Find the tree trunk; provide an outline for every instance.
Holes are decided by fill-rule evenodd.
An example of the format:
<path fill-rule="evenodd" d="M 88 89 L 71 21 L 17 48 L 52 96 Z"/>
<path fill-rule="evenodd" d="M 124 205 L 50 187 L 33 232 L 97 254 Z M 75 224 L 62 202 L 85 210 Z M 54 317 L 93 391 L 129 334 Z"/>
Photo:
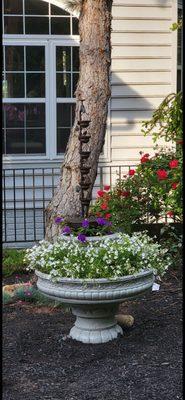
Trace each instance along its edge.
<path fill-rule="evenodd" d="M 46 239 L 52 241 L 58 233 L 58 228 L 54 222 L 54 218 L 57 214 L 66 217 L 77 216 L 81 215 L 80 189 L 79 185 L 81 176 L 80 173 L 80 159 L 79 148 L 80 144 L 78 139 L 79 131 L 78 119 L 82 99 L 88 118 L 91 121 L 87 131 L 91 136 L 90 142 L 86 145 L 88 150 L 90 149 L 91 153 L 87 163 L 91 168 L 89 175 L 91 181 L 91 185 L 88 190 L 88 197 L 92 197 L 92 190 L 97 175 L 97 171 L 99 156 L 103 147 L 106 129 L 106 125 L 108 106 L 108 102 L 110 95 L 110 88 L 109 79 L 111 59 L 111 47 L 110 43 L 111 23 L 111 16 L 112 0 L 83 0 L 79 21 L 80 47 L 79 51 L 80 63 L 80 73 L 79 80 L 76 92 L 76 108 L 74 125 L 71 131 L 61 171 L 61 176 L 59 184 L 53 198 L 50 202 L 46 210 Z"/>

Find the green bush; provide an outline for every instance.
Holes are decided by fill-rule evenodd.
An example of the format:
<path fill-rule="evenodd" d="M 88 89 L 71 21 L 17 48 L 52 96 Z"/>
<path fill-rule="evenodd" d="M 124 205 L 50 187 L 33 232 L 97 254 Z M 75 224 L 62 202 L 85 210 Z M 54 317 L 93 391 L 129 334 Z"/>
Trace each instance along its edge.
<path fill-rule="evenodd" d="M 129 233 L 132 229 L 131 225 L 145 223 L 149 220 L 151 222 L 160 222 L 165 220 L 165 217 L 170 217 L 176 221 L 182 221 L 182 158 L 178 158 L 174 152 L 170 151 L 162 151 L 150 158 L 148 154 L 144 154 L 141 158 L 141 163 L 134 169 L 130 169 L 127 175 L 117 181 L 117 183 L 113 190 L 109 191 L 99 191 L 99 196 L 92 210 L 98 215 L 105 217 L 108 212 L 111 216 L 112 226 L 122 227 L 125 232 Z"/>
<path fill-rule="evenodd" d="M 3 276 L 6 277 L 10 276 L 15 273 L 25 273 L 26 271 L 26 266 L 27 266 L 24 260 L 25 254 L 25 250 L 23 249 L 19 250 L 15 249 L 3 249 L 3 257 L 2 262 L 3 272 Z"/>
<path fill-rule="evenodd" d="M 171 258 L 172 262 L 172 267 L 176 269 L 177 268 L 181 265 L 182 265 L 183 257 L 183 239 L 182 235 L 177 234 L 175 227 L 169 224 L 163 224 L 165 225 L 161 228 L 160 235 L 159 243 L 160 243 L 162 247 L 164 247 L 168 249 L 167 255 Z"/>
<path fill-rule="evenodd" d="M 12 299 L 12 297 L 8 292 L 4 292 L 3 290 L 2 297 L 2 301 L 3 305 L 10 303 L 11 303 Z"/>
<path fill-rule="evenodd" d="M 142 132 L 145 136 L 151 133 L 153 138 L 154 144 L 160 138 L 164 138 L 166 142 L 172 141 L 177 144 L 181 144 L 183 136 L 183 101 L 182 92 L 178 92 L 177 94 L 172 93 L 167 96 L 166 97 L 155 111 L 152 116 L 151 120 L 143 121 L 142 125 L 143 127 Z M 182 150 L 181 145 L 178 149 Z"/>
<path fill-rule="evenodd" d="M 171 142 L 173 148 L 169 150 L 169 143 L 165 150 L 156 146 L 157 152 L 152 158 L 149 154 L 144 154 L 140 151 L 141 157 L 140 163 L 135 169 L 131 169 L 123 178 L 118 180 L 114 189 L 110 191 L 105 190 L 97 192 L 99 196 L 91 211 L 99 216 L 105 217 L 109 214 L 109 218 L 113 222 L 113 226 L 122 227 L 127 234 L 132 231 L 131 225 L 134 224 L 149 222 L 160 222 L 168 216 L 175 221 L 182 221 L 182 165 L 183 161 L 182 148 L 183 125 L 182 122 L 183 113 L 182 106 L 182 92 L 175 94 L 169 94 L 153 114 L 151 120 L 143 122 L 143 127 L 142 131 L 144 135 L 152 135 L 154 143 L 159 139 L 163 138 L 166 142 Z"/>

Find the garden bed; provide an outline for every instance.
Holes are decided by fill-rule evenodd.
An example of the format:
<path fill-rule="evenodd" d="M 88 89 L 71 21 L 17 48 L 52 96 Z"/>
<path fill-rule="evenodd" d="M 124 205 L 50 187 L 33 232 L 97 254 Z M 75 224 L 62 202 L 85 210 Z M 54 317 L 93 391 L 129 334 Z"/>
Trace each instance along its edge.
<path fill-rule="evenodd" d="M 4 328 L 3 383 L 4 393 L 3 400 L 119 400 L 151 400 L 158 399 L 171 400 L 182 399 L 182 299 L 181 268 L 168 273 L 158 292 L 153 292 L 136 301 L 129 301 L 120 307 L 122 312 L 132 314 L 136 320 L 133 327 L 124 331 L 124 336 L 114 341 L 98 345 L 86 345 L 68 338 L 67 335 L 74 321 L 74 317 L 64 309 L 44 306 L 40 307 L 27 303 L 17 303 L 4 307 L 3 324 Z M 13 277 L 5 279 L 4 284 L 13 283 Z"/>

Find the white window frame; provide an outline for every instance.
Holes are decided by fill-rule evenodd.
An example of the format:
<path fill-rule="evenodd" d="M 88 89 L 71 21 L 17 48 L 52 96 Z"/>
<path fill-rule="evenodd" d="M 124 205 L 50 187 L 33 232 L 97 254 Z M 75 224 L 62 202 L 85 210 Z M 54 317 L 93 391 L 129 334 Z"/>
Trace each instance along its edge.
<path fill-rule="evenodd" d="M 15 162 L 28 161 L 28 162 L 36 160 L 40 161 L 51 160 L 56 161 L 60 160 L 64 158 L 64 154 L 57 155 L 57 130 L 56 109 L 57 105 L 56 98 L 56 59 L 55 52 L 56 46 L 65 46 L 69 47 L 74 46 L 79 46 L 79 41 L 70 39 L 68 40 L 64 40 L 56 38 L 42 40 L 44 39 L 37 38 L 26 40 L 18 38 L 14 39 L 9 39 L 4 40 L 3 45 L 18 46 L 45 46 L 45 102 L 44 102 L 39 98 L 26 98 L 26 102 L 24 98 L 3 98 L 3 104 L 16 103 L 30 104 L 33 103 L 45 103 L 45 107 L 46 125 L 46 154 L 44 155 L 30 154 L 18 155 L 14 154 L 8 155 L 3 155 L 3 162 Z M 60 98 L 60 103 L 75 103 L 75 98 Z"/>
<path fill-rule="evenodd" d="M 48 135 L 49 127 L 49 106 L 48 102 L 49 96 L 49 69 L 46 67 L 49 60 L 49 56 L 48 41 L 46 40 L 42 40 L 38 39 L 34 41 L 34 43 L 30 40 L 26 40 L 20 39 L 15 40 L 10 39 L 4 40 L 3 45 L 16 46 L 45 46 L 45 101 L 41 100 L 41 98 L 26 98 L 26 102 L 24 98 L 3 98 L 3 104 L 18 103 L 27 104 L 40 103 L 45 104 L 45 137 L 46 155 L 29 154 L 19 155 L 14 154 L 8 155 L 3 155 L 3 161 L 17 161 L 32 160 L 32 159 L 36 160 L 40 160 L 40 159 L 44 160 L 49 159 L 49 133 Z"/>
<path fill-rule="evenodd" d="M 76 99 L 72 97 L 58 98 L 57 99 L 56 92 L 56 46 L 76 47 L 74 46 L 79 47 L 79 38 L 78 41 L 70 40 L 55 40 L 51 39 L 49 44 L 50 48 L 50 55 L 51 61 L 50 68 L 51 66 L 50 73 L 50 95 L 52 100 L 50 106 L 50 122 L 52 125 L 50 128 L 50 160 L 55 161 L 60 160 L 64 158 L 64 154 L 57 154 L 57 102 L 64 103 L 69 103 L 74 104 L 76 103 Z M 54 133 L 55 131 L 55 135 L 52 134 L 52 129 Z"/>

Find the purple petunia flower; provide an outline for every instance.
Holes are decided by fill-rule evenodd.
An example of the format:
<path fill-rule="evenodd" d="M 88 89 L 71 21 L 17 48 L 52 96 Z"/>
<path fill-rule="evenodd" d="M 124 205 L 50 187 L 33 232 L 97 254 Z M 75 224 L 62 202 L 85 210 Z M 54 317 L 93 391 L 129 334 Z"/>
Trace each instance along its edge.
<path fill-rule="evenodd" d="M 107 226 L 112 226 L 112 222 L 111 221 L 107 221 Z"/>
<path fill-rule="evenodd" d="M 88 228 L 89 226 L 89 221 L 86 219 L 85 218 L 82 222 L 82 227 L 84 228 Z"/>
<path fill-rule="evenodd" d="M 31 292 L 25 292 L 26 297 L 27 296 L 31 296 L 32 295 Z"/>
<path fill-rule="evenodd" d="M 59 224 L 64 221 L 64 218 L 60 217 L 56 217 L 55 219 L 55 223 L 58 224 Z"/>
<path fill-rule="evenodd" d="M 71 230 L 69 226 L 65 226 L 62 230 L 62 234 L 70 234 L 71 232 Z"/>
<path fill-rule="evenodd" d="M 82 234 L 79 234 L 77 238 L 77 239 L 83 243 L 86 242 L 86 235 Z"/>
<path fill-rule="evenodd" d="M 96 219 L 96 221 L 98 224 L 99 225 L 103 225 L 101 226 L 107 225 L 107 221 L 103 218 L 100 217 Z"/>

